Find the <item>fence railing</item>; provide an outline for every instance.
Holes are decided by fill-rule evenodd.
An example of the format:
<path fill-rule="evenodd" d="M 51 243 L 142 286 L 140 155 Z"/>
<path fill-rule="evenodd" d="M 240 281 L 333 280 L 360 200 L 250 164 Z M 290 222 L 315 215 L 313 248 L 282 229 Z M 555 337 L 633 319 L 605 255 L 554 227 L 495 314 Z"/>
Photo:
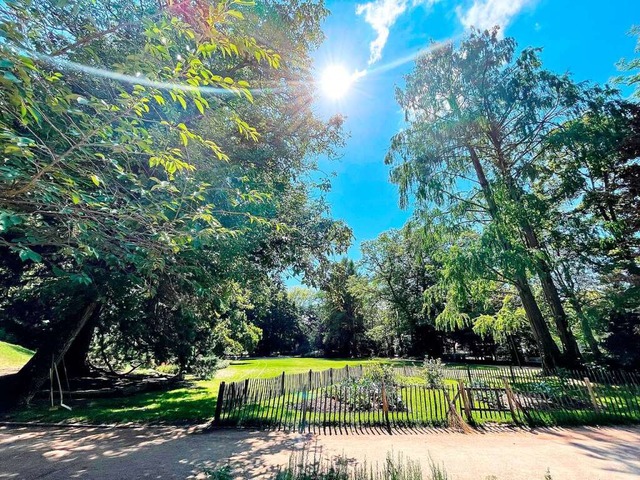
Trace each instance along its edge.
<path fill-rule="evenodd" d="M 419 367 L 407 366 L 395 368 L 400 380 L 385 384 L 362 380 L 366 367 L 350 367 L 298 374 L 284 374 L 270 379 L 251 379 L 230 383 L 221 382 L 213 423 L 217 426 L 239 426 L 306 431 L 321 431 L 330 428 L 346 429 L 381 428 L 388 430 L 420 426 L 444 426 L 457 425 L 461 422 L 473 425 L 496 423 L 536 425 L 585 424 L 604 422 L 640 422 L 640 376 L 636 373 L 590 369 L 580 370 L 565 370 L 545 373 L 540 369 L 500 368 L 488 370 L 444 368 L 444 384 L 434 389 L 420 382 L 423 373 Z"/>

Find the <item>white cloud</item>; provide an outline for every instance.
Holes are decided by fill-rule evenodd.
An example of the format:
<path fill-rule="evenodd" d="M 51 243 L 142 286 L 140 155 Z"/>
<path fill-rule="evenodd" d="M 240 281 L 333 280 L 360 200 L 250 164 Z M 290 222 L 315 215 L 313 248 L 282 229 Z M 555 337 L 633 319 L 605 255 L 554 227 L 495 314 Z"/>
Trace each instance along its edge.
<path fill-rule="evenodd" d="M 375 0 L 371 2 L 357 5 L 356 10 L 357 15 L 364 15 L 365 20 L 375 31 L 377 35 L 375 39 L 370 45 L 370 55 L 369 64 L 372 64 L 381 59 L 383 49 L 388 39 L 389 35 L 390 29 L 396 21 L 398 17 L 406 11 L 410 3 L 412 7 L 422 4 L 432 5 L 436 0 L 396 0 Z"/>
<path fill-rule="evenodd" d="M 516 15 L 526 6 L 533 3 L 536 0 L 474 0 L 473 5 L 466 11 L 459 6 L 456 10 L 462 24 L 467 28 L 475 27 L 482 30 L 491 28 L 498 24 L 504 29 L 515 15 Z"/>

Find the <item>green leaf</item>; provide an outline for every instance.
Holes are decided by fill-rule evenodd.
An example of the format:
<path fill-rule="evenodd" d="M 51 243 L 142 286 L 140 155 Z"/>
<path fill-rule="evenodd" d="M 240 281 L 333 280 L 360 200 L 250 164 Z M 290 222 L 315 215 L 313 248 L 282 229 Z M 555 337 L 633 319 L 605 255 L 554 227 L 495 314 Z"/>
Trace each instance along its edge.
<path fill-rule="evenodd" d="M 193 100 L 196 106 L 200 113 L 204 115 L 204 108 L 202 102 L 200 102 L 197 98 Z"/>
<path fill-rule="evenodd" d="M 19 252 L 19 256 L 22 261 L 25 262 L 29 260 L 33 261 L 35 263 L 39 263 L 43 260 L 42 259 L 41 255 L 28 248 L 22 248 Z"/>
<path fill-rule="evenodd" d="M 94 174 L 89 177 L 96 186 L 100 186 L 101 182 L 100 178 L 96 175 Z"/>
<path fill-rule="evenodd" d="M 18 215 L 14 215 L 7 212 L 2 212 L 0 215 L 0 232 L 7 232 L 10 227 L 21 224 L 22 220 Z"/>

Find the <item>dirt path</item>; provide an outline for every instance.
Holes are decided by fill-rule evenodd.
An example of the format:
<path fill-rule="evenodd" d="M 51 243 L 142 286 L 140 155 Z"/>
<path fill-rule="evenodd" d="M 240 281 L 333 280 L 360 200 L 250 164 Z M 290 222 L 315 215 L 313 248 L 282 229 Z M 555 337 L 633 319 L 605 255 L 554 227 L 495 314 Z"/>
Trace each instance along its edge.
<path fill-rule="evenodd" d="M 280 465 L 286 465 L 292 452 L 302 449 L 321 451 L 324 457 L 346 456 L 350 461 L 383 461 L 388 451 L 401 452 L 405 457 L 420 461 L 427 472 L 430 460 L 445 467 L 453 480 L 483 480 L 494 475 L 499 480 L 543 480 L 548 468 L 553 480 L 594 479 L 611 480 L 640 478 L 640 428 L 541 429 L 534 432 L 510 431 L 463 435 L 449 432 L 433 432 L 405 435 L 313 435 L 270 432 L 220 431 L 208 434 L 190 433 L 187 429 L 173 428 L 106 429 L 84 428 L 13 428 L 1 427 L 0 432 L 0 478 L 39 479 L 98 478 L 102 479 L 171 478 L 195 478 L 212 465 L 231 464 L 241 479 L 271 478 Z"/>

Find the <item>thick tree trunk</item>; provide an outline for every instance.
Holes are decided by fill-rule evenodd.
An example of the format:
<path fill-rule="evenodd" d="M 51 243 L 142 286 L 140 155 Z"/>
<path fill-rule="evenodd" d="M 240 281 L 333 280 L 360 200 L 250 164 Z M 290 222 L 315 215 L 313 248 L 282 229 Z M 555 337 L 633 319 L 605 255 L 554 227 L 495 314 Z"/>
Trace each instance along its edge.
<path fill-rule="evenodd" d="M 547 368 L 552 369 L 563 364 L 559 348 L 553 340 L 550 333 L 541 311 L 533 294 L 525 272 L 520 272 L 515 279 L 515 286 L 517 290 L 527 317 L 538 345 L 543 364 Z M 487 203 L 489 212 L 494 221 L 500 222 L 500 216 L 488 181 L 485 174 L 479 158 L 474 148 L 468 147 L 473 166 L 484 196 Z M 512 250 L 512 246 L 507 238 L 502 237 L 500 240 L 502 244 L 502 248 L 506 251 Z"/>
<path fill-rule="evenodd" d="M 75 377 L 84 376 L 90 373 L 90 367 L 88 357 L 91 344 L 99 317 L 101 309 L 99 305 L 93 312 L 91 316 L 74 340 L 64 356 L 64 361 L 67 373 L 69 377 Z"/>
<path fill-rule="evenodd" d="M 18 373 L 3 378 L 0 384 L 0 391 L 4 392 L 0 400 L 0 410 L 4 410 L 29 403 L 34 396 L 42 387 L 49 377 L 50 369 L 53 363 L 58 364 L 78 334 L 90 318 L 98 306 L 98 301 L 92 301 L 75 317 L 65 322 L 46 345 L 41 346 L 30 360 Z"/>
<path fill-rule="evenodd" d="M 522 226 L 526 242 L 528 248 L 533 249 L 536 257 L 537 270 L 545 298 L 552 312 L 552 315 L 564 350 L 565 364 L 569 366 L 576 366 L 582 363 L 583 359 L 576 340 L 570 329 L 567 315 L 560 298 L 559 293 L 552 276 L 550 267 L 542 255 L 544 255 L 539 242 L 537 236 L 528 222 L 524 219 Z"/>
<path fill-rule="evenodd" d="M 578 300 L 574 295 L 570 295 L 569 300 L 579 319 L 584 338 L 595 360 L 600 361 L 602 358 L 602 353 L 595 338 L 588 319 L 584 313 L 581 303 Z"/>
<path fill-rule="evenodd" d="M 531 289 L 527 279 L 523 277 L 517 281 L 516 286 L 523 305 L 523 306 L 539 348 L 543 366 L 547 369 L 551 370 L 563 364 L 561 352 L 551 336 L 550 332 Z"/>

